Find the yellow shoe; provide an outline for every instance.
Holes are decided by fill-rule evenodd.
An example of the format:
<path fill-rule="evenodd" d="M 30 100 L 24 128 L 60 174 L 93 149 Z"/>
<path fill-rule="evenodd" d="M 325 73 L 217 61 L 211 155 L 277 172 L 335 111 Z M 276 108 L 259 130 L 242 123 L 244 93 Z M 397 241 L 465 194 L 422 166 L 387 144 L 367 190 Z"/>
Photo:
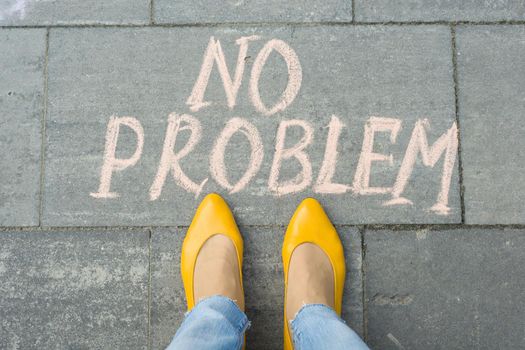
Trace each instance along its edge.
<path fill-rule="evenodd" d="M 342 244 L 336 231 L 320 204 L 314 199 L 307 197 L 298 207 L 289 223 L 284 239 L 282 251 L 285 285 L 284 326 L 284 350 L 294 350 L 288 319 L 286 301 L 286 292 L 288 288 L 288 273 L 290 260 L 295 248 L 304 243 L 311 243 L 316 245 L 321 248 L 329 259 L 333 268 L 334 278 L 334 300 L 335 310 L 338 315 L 341 315 L 343 289 L 345 278 L 345 260 Z"/>
<path fill-rule="evenodd" d="M 187 308 L 189 312 L 195 305 L 194 294 L 194 272 L 197 258 L 201 248 L 209 238 L 217 234 L 223 235 L 231 239 L 236 251 L 240 277 L 239 278 L 242 290 L 242 269 L 243 247 L 243 240 L 232 214 L 226 202 L 218 194 L 209 194 L 203 199 L 196 212 L 192 222 L 188 229 L 182 246 L 181 261 L 181 274 L 184 286 L 187 303 Z"/>

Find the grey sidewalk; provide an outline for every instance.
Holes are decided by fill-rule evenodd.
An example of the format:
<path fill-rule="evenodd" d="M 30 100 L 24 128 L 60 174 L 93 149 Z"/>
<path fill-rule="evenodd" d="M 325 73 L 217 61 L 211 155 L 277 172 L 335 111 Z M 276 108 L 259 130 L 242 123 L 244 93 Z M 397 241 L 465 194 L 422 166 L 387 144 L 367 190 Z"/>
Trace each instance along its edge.
<path fill-rule="evenodd" d="M 179 274 L 180 246 L 196 206 L 207 192 L 220 192 L 232 206 L 246 241 L 245 276 L 247 312 L 254 326 L 248 333 L 249 349 L 277 349 L 281 347 L 283 289 L 280 247 L 286 223 L 301 199 L 312 195 L 322 202 L 344 241 L 348 270 L 343 317 L 375 349 L 521 349 L 525 343 L 524 302 L 525 214 L 525 3 L 520 0 L 419 1 L 350 0 L 310 1 L 224 1 L 219 8 L 215 1 L 132 0 L 128 1 L 4 0 L 0 5 L 0 349 L 162 349 L 168 344 L 184 315 L 185 301 Z M 212 53 L 209 80 L 204 62 L 207 50 Z M 219 73 L 222 52 L 226 69 Z"/>

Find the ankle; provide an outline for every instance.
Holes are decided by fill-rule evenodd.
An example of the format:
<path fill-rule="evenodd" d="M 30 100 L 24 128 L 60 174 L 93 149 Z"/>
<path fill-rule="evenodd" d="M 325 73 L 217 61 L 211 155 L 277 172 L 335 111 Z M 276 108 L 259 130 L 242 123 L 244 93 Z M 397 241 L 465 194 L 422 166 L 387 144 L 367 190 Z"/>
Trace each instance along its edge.
<path fill-rule="evenodd" d="M 334 281 L 333 270 L 329 259 L 322 249 L 315 245 L 310 243 L 305 243 L 298 246 L 293 253 L 290 259 L 288 274 L 287 292 L 286 296 L 287 316 L 290 321 L 300 309 L 300 308 L 308 304 L 322 304 L 327 306 L 333 308 L 335 303 L 334 298 Z"/>
<path fill-rule="evenodd" d="M 194 299 L 197 301 L 217 295 L 225 297 L 234 301 L 242 311 L 244 309 L 244 299 L 240 277 L 239 264 L 237 258 L 237 253 L 232 241 L 228 237 L 221 235 L 214 235 L 202 246 L 196 261 L 194 273 Z"/>

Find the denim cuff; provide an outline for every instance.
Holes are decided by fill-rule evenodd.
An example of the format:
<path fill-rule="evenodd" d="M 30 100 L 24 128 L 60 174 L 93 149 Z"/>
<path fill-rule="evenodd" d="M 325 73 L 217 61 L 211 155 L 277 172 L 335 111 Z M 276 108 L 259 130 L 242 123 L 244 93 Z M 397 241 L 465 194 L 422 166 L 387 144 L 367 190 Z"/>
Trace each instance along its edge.
<path fill-rule="evenodd" d="M 302 327 L 303 322 L 310 318 L 314 317 L 318 319 L 333 319 L 335 318 L 345 323 L 337 314 L 333 309 L 328 306 L 324 304 L 304 304 L 295 315 L 294 319 L 290 320 L 289 324 L 292 331 L 293 339 L 294 343 L 298 343 L 302 336 L 302 332 L 304 327 Z"/>
<path fill-rule="evenodd" d="M 204 350 L 229 349 L 241 349 L 244 341 L 244 333 L 250 324 L 245 314 L 239 308 L 234 301 L 226 297 L 217 295 L 200 300 L 186 315 L 184 320 L 174 336 L 172 341 L 168 348 L 170 350 L 195 349 Z M 218 347 L 217 344 L 223 344 L 225 347 Z"/>
<path fill-rule="evenodd" d="M 245 332 L 251 325 L 246 315 L 231 298 L 220 295 L 215 295 L 199 300 L 193 309 L 186 314 L 187 318 L 194 313 L 207 313 L 207 310 L 213 310 L 221 313 L 234 328 L 240 333 Z"/>
<path fill-rule="evenodd" d="M 294 317 L 290 322 L 290 323 L 294 323 L 298 318 L 303 317 L 304 312 L 305 313 L 314 312 L 317 314 L 324 314 L 329 317 L 333 317 L 334 316 L 338 318 L 340 317 L 337 314 L 333 309 L 328 306 L 324 304 L 304 304 L 296 313 Z"/>

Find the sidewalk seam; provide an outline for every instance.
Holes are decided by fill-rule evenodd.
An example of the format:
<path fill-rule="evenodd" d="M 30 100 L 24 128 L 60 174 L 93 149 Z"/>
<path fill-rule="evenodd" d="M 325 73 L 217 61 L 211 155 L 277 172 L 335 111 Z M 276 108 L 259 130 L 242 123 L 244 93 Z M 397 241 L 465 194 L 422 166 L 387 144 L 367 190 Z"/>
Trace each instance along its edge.
<path fill-rule="evenodd" d="M 220 27 L 226 28 L 243 26 L 250 27 L 284 27 L 288 26 L 307 27 L 330 26 L 334 27 L 341 26 L 430 26 L 438 25 L 445 26 L 482 26 L 486 25 L 490 26 L 507 25 L 525 25 L 525 20 L 493 21 L 411 21 L 407 22 L 395 21 L 380 21 L 374 22 L 356 21 L 352 20 L 348 21 L 332 22 L 328 21 L 306 22 L 221 22 L 199 23 L 156 23 L 153 17 L 153 23 L 134 23 L 122 24 L 114 23 L 106 24 L 102 23 L 88 24 L 60 24 L 50 25 L 46 24 L 36 25 L 14 25 L 0 26 L 0 29 L 29 28 L 149 28 L 147 27 L 158 28 L 199 27 L 209 28 Z M 154 9 L 150 6 L 150 12 Z"/>
<path fill-rule="evenodd" d="M 149 17 L 150 25 L 154 25 L 155 24 L 154 15 L 154 0 L 150 0 L 150 5 L 149 12 L 150 10 Z"/>
<path fill-rule="evenodd" d="M 144 231 L 150 229 L 165 229 L 184 230 L 188 228 L 188 225 L 149 225 L 147 226 L 0 226 L 0 232 L 8 232 L 12 231 L 21 232 L 72 231 Z M 461 229 L 468 230 L 479 230 L 486 229 L 490 230 L 501 229 L 510 229 L 525 230 L 525 224 L 432 224 L 365 224 L 367 230 L 379 230 L 402 231 L 418 230 L 427 229 L 444 231 Z M 282 230 L 286 228 L 286 225 L 279 225 L 240 225 L 240 227 L 245 229 L 258 228 L 277 229 Z M 359 229 L 364 224 L 340 224 L 334 223 L 335 228 L 355 228 Z"/>
<path fill-rule="evenodd" d="M 363 339 L 366 343 L 368 340 L 368 309 L 366 297 L 366 272 L 365 263 L 366 255 L 365 232 L 366 228 L 367 227 L 363 226 L 359 228 L 359 232 L 361 237 L 361 283 L 362 293 L 361 297 L 362 301 L 362 308 L 363 314 L 362 312 L 363 334 Z"/>
<path fill-rule="evenodd" d="M 46 124 L 48 101 L 48 72 L 49 50 L 49 41 L 50 29 L 46 27 L 45 43 L 44 74 L 43 97 L 43 109 L 41 119 L 40 136 L 41 134 L 40 167 L 39 190 L 38 226 L 42 228 L 43 207 L 44 185 L 45 158 L 46 142 Z"/>
<path fill-rule="evenodd" d="M 352 11 L 351 18 L 351 23 L 355 24 L 356 19 L 355 10 L 355 1 L 357 0 L 351 0 L 351 13 Z"/>
<path fill-rule="evenodd" d="M 465 190 L 463 178 L 462 146 L 461 139 L 461 130 L 459 114 L 459 91 L 458 78 L 457 55 L 456 33 L 456 29 L 455 25 L 450 25 L 451 37 L 452 60 L 453 70 L 453 81 L 454 85 L 455 105 L 455 117 L 457 126 L 458 134 L 457 133 L 458 141 L 458 149 L 457 153 L 458 159 L 458 165 L 460 193 L 461 219 L 461 223 L 465 225 L 465 209 L 464 192 Z"/>
<path fill-rule="evenodd" d="M 152 238 L 152 230 L 151 227 L 148 231 L 148 289 L 147 312 L 147 348 L 152 350 L 151 327 L 151 315 L 152 293 L 152 253 L 151 255 L 152 250 L 151 246 Z"/>

